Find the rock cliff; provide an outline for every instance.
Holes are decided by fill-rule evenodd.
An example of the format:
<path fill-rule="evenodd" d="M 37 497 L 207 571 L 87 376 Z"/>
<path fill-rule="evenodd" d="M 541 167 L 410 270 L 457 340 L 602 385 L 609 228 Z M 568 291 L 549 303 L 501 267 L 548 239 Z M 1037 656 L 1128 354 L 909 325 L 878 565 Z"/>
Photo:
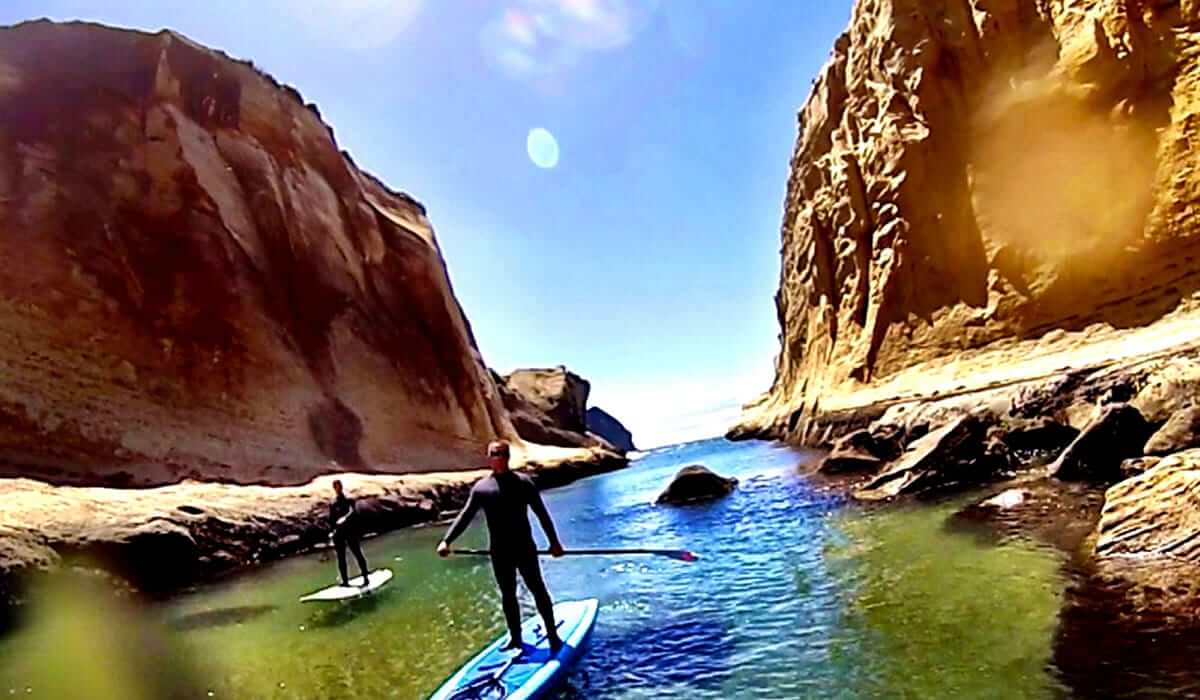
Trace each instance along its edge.
<path fill-rule="evenodd" d="M 620 450 L 626 452 L 637 451 L 631 431 L 624 426 L 618 419 L 599 407 L 591 407 L 587 409 L 586 416 L 587 425 L 590 432 L 602 438 Z"/>
<path fill-rule="evenodd" d="M 598 409 L 587 406 L 591 383 L 560 365 L 555 368 L 531 369 L 519 369 L 504 377 L 492 372 L 493 382 L 499 389 L 503 404 L 516 431 L 522 439 L 539 444 L 559 447 L 596 448 L 623 453 L 633 451 L 631 434 L 613 417 Z"/>
<path fill-rule="evenodd" d="M 578 433 L 586 433 L 586 414 L 590 385 L 588 381 L 559 365 L 555 368 L 537 369 L 517 369 L 504 378 L 509 391 L 520 397 L 535 409 L 544 414 L 559 428 Z"/>
<path fill-rule="evenodd" d="M 477 350 L 469 326 L 453 294 L 433 231 L 421 205 L 363 172 L 341 151 L 314 106 L 253 68 L 167 31 L 152 35 L 83 24 L 36 22 L 0 29 L 0 259 L 0 476 L 30 477 L 58 484 L 152 485 L 188 478 L 277 485 L 306 482 L 335 460 L 346 470 L 393 473 L 473 468 L 488 439 L 517 437 Z"/>
<path fill-rule="evenodd" d="M 1200 336 L 1194 313 L 1200 281 L 1200 241 L 1193 222 L 1200 206 L 1200 174 L 1191 161 L 1200 110 L 1200 3 L 1163 0 L 858 0 L 847 32 L 841 36 L 802 110 L 783 215 L 781 284 L 776 300 L 782 340 L 774 385 L 747 412 L 732 436 L 766 436 L 804 442 L 838 416 L 880 402 L 992 387 L 1090 363 L 1086 350 L 1099 341 L 1116 345 L 1128 331 L 1162 328 L 1119 352 L 1126 355 L 1167 349 Z"/>

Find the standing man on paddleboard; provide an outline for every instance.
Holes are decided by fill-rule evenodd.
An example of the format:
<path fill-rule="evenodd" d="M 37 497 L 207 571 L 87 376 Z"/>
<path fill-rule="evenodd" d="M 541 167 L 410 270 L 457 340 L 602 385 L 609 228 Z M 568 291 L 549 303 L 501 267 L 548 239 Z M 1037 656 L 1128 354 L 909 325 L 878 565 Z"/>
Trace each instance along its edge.
<path fill-rule="evenodd" d="M 367 586 L 369 569 L 359 543 L 360 523 L 355 501 L 344 494 L 343 485 L 339 479 L 332 483 L 336 499 L 330 504 L 329 515 L 332 532 L 332 538 L 336 549 L 341 582 L 343 586 L 350 586 L 347 569 L 346 554 L 347 546 L 351 550 L 358 564 L 362 574 L 361 588 Z"/>
<path fill-rule="evenodd" d="M 517 598 L 517 572 L 532 595 L 545 625 L 551 650 L 555 652 L 562 646 L 554 619 L 553 603 L 544 583 L 528 515 L 529 508 L 534 511 L 549 541 L 549 550 L 554 557 L 562 556 L 563 552 L 555 527 L 537 488 L 529 477 L 512 472 L 509 466 L 510 452 L 508 442 L 498 441 L 489 444 L 487 454 L 492 474 L 476 483 L 464 507 L 436 549 L 441 557 L 450 556 L 450 546 L 467 528 L 479 509 L 483 509 L 489 532 L 491 559 L 510 636 L 507 649 L 523 649 L 519 602 Z"/>

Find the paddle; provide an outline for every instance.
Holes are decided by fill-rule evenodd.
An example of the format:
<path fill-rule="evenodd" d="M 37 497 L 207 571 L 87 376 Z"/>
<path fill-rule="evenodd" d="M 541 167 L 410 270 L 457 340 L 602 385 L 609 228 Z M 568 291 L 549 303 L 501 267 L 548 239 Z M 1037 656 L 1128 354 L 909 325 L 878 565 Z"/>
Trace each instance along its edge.
<path fill-rule="evenodd" d="M 647 549 L 573 549 L 563 551 L 563 556 L 612 556 L 635 555 L 649 555 L 665 557 L 678 561 L 692 563 L 698 561 L 699 556 L 693 552 L 686 550 Z M 451 554 L 475 556 L 490 556 L 490 550 L 460 549 L 452 549 Z M 542 550 L 537 553 L 543 555 L 550 555 L 550 551 Z"/>

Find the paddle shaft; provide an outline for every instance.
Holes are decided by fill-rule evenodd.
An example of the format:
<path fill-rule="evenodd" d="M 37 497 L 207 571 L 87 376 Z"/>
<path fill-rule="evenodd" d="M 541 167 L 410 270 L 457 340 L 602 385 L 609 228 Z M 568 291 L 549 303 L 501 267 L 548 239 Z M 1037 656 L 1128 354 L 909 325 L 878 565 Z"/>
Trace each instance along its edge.
<path fill-rule="evenodd" d="M 695 561 L 698 557 L 694 553 L 684 550 L 646 549 L 642 548 L 620 549 L 572 549 L 561 552 L 565 556 L 607 556 L 644 555 L 661 556 L 682 561 Z M 456 554 L 476 556 L 490 556 L 491 552 L 487 550 L 467 549 L 453 549 L 451 553 Z M 552 555 L 548 550 L 539 550 L 538 555 Z"/>

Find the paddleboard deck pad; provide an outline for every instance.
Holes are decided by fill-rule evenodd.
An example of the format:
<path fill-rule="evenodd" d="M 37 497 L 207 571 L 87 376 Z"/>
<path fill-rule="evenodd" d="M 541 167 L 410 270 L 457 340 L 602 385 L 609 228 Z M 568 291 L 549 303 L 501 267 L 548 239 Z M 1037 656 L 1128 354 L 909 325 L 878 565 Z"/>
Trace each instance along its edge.
<path fill-rule="evenodd" d="M 393 572 L 389 569 L 375 569 L 368 574 L 365 586 L 361 575 L 350 579 L 350 586 L 336 585 L 330 586 L 300 598 L 300 602 L 328 602 L 348 600 L 365 596 L 377 591 L 389 582 L 393 576 Z"/>
<path fill-rule="evenodd" d="M 509 642 L 506 632 L 465 665 L 431 696 L 430 700 L 530 700 L 543 698 L 561 682 L 581 655 L 590 636 L 598 614 L 598 600 L 589 600 L 559 602 L 554 609 L 555 621 L 564 646 L 552 656 L 540 616 L 533 616 L 523 624 L 524 649 L 519 652 L 501 649 Z"/>

